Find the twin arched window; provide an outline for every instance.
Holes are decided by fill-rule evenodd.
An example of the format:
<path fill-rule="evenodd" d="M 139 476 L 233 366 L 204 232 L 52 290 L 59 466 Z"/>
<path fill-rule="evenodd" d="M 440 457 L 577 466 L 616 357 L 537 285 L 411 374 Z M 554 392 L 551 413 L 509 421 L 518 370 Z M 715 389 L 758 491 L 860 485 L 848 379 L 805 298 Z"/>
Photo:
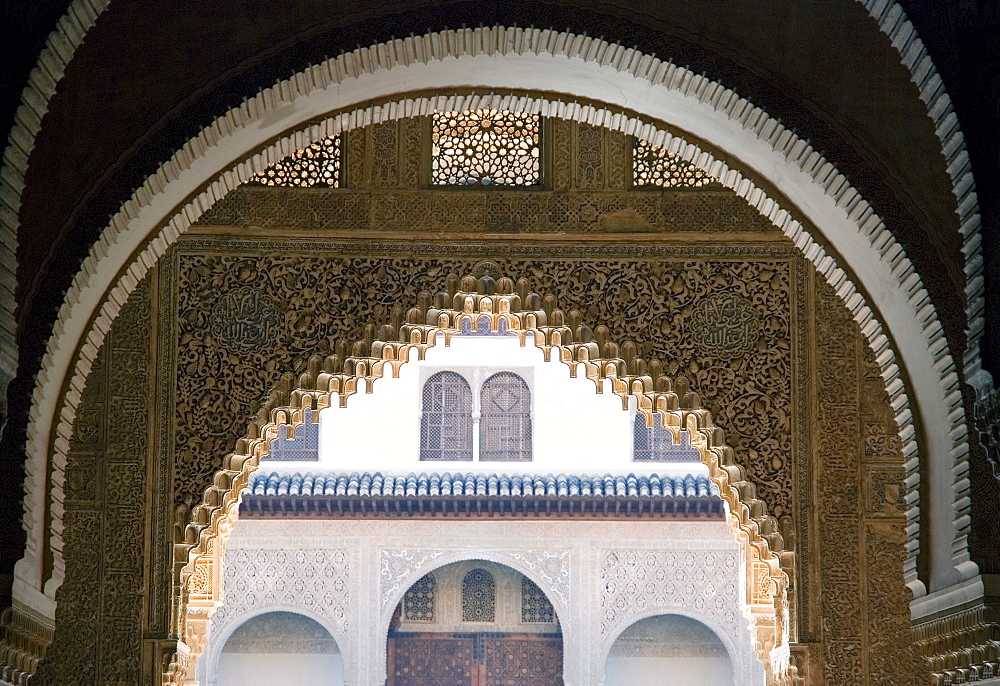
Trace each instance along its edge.
<path fill-rule="evenodd" d="M 489 377 L 481 387 L 479 401 L 480 417 L 478 425 L 479 436 L 478 459 L 482 461 L 532 461 L 531 397 L 529 388 L 521 377 L 511 372 L 499 372 Z M 420 459 L 438 461 L 471 461 L 473 457 L 473 397 L 469 384 L 462 375 L 444 370 L 433 375 L 424 383 L 421 426 Z"/>

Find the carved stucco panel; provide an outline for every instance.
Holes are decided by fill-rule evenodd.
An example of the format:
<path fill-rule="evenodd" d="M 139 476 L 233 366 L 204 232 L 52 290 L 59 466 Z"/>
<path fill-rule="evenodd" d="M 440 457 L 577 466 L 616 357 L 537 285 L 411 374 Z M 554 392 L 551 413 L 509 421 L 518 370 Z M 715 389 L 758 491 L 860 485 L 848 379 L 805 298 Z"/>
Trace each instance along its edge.
<path fill-rule="evenodd" d="M 690 610 L 698 616 L 708 617 L 735 634 L 747 623 L 740 611 L 739 551 L 624 550 L 603 552 L 601 563 L 601 632 L 604 637 L 615 636 L 638 616 L 650 610 L 674 607 Z"/>
<path fill-rule="evenodd" d="M 503 563 L 508 561 L 513 567 L 527 569 L 535 576 L 543 591 L 563 607 L 569 607 L 570 597 L 570 552 L 566 550 L 477 549 L 473 553 L 475 557 Z M 429 550 L 386 549 L 381 551 L 379 569 L 381 608 L 383 613 L 391 609 L 389 605 L 397 599 L 403 589 L 423 574 L 437 566 L 436 561 L 453 558 L 456 550 L 433 549 Z"/>
<path fill-rule="evenodd" d="M 246 549 L 227 549 L 223 578 L 222 593 L 223 604 L 212 617 L 212 632 L 225 632 L 234 622 L 241 621 L 265 608 L 299 607 L 326 618 L 344 635 L 348 631 L 350 563 L 348 552 L 342 549 L 310 548 L 266 548 Z"/>
<path fill-rule="evenodd" d="M 600 567 L 601 637 L 605 655 L 622 631 L 640 619 L 673 611 L 700 620 L 718 633 L 731 652 L 737 684 L 763 683 L 763 666 L 752 648 L 749 621 L 742 611 L 740 553 L 734 550 L 647 550 L 606 550 L 601 552 Z"/>

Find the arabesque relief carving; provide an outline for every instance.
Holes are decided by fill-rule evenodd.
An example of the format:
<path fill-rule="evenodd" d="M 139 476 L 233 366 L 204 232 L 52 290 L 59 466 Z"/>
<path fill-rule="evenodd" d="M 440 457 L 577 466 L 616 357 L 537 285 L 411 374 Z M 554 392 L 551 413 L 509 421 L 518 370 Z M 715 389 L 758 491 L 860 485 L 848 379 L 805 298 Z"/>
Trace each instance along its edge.
<path fill-rule="evenodd" d="M 144 568 L 148 448 L 150 368 L 150 282 L 148 278 L 139 285 L 120 313 L 108 343 L 103 347 L 85 390 L 83 403 L 88 411 L 79 415 L 71 448 L 66 493 L 66 524 L 63 539 L 68 575 L 59 591 L 55 641 L 32 684 L 138 684 L 142 677 L 142 622 L 145 572 Z"/>
<path fill-rule="evenodd" d="M 789 248 L 774 248 L 739 259 L 712 259 L 725 251 L 705 248 L 686 258 L 668 256 L 678 251 L 662 250 L 660 259 L 638 260 L 628 258 L 587 260 L 503 259 L 503 268 L 549 298 L 542 305 L 550 311 L 558 304 L 574 329 L 589 321 L 603 343 L 633 341 L 622 348 L 629 358 L 658 358 L 662 374 L 687 376 L 720 423 L 728 428 L 729 440 L 769 508 L 779 517 L 793 515 L 792 474 L 786 463 L 792 436 L 792 303 L 802 269 Z M 178 474 L 185 474 L 185 483 L 176 485 L 179 501 L 192 507 L 247 424 L 285 371 L 301 370 L 306 355 L 376 335 L 376 331 L 363 331 L 364 322 L 399 321 L 411 302 L 430 304 L 430 293 L 444 290 L 447 275 L 471 269 L 476 262 L 468 258 L 370 258 L 309 256 L 273 257 L 271 245 L 262 242 L 256 251 L 241 256 L 177 253 L 178 320 L 176 445 Z M 251 349 L 213 334 L 223 324 L 214 318 L 220 301 L 249 289 L 268 295 L 283 318 L 272 347 Z M 702 311 L 729 318 L 716 326 L 726 334 L 695 335 L 707 320 Z M 200 473 L 201 485 L 187 478 Z M 351 316 L 337 316 L 346 306 Z M 750 312 L 761 322 L 747 322 Z"/>
<path fill-rule="evenodd" d="M 874 357 L 831 287 L 817 279 L 816 344 L 819 430 L 816 434 L 816 464 L 819 469 L 819 500 L 823 508 L 819 524 L 819 567 L 822 595 L 824 675 L 827 686 L 859 684 L 913 686 L 928 683 L 927 666 L 914 650 L 909 624 L 909 593 L 903 583 L 901 571 L 905 555 L 905 513 L 902 454 L 887 397 Z"/>

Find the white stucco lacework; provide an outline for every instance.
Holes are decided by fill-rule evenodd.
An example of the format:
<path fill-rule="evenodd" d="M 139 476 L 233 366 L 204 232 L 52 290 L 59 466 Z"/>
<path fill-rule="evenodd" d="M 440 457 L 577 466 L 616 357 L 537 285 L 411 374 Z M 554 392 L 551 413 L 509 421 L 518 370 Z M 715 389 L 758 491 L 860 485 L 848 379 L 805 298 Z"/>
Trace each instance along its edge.
<path fill-rule="evenodd" d="M 764 683 L 763 666 L 754 653 L 747 627 L 749 617 L 741 609 L 742 590 L 739 582 L 743 574 L 738 550 L 603 550 L 601 558 L 601 634 L 605 660 L 614 642 L 622 632 L 641 618 L 663 614 L 681 614 L 695 618 L 709 626 L 724 641 L 733 661 L 736 684 Z"/>
<path fill-rule="evenodd" d="M 51 447 L 53 574 L 44 591 L 51 597 L 61 582 L 62 485 L 68 441 L 81 392 L 99 346 L 128 293 L 173 240 L 218 199 L 270 163 L 323 136 L 386 119 L 468 107 L 497 107 L 586 121 L 646 137 L 697 164 L 741 195 L 791 237 L 837 290 L 862 327 L 879 360 L 901 431 L 909 472 L 910 534 L 907 578 L 916 594 L 925 591 L 916 579 L 918 454 L 911 406 L 888 334 L 846 274 L 801 226 L 745 176 L 692 145 L 643 121 L 557 99 L 480 96 L 407 99 L 350 111 L 282 138 L 280 134 L 326 114 L 404 90 L 456 87 L 515 88 L 562 92 L 638 111 L 652 120 L 663 119 L 727 152 L 774 185 L 803 211 L 847 261 L 860 282 L 877 302 L 912 380 L 927 438 L 926 453 L 933 540 L 940 543 L 930 553 L 932 579 L 942 587 L 977 571 L 967 554 L 968 498 L 966 426 L 957 376 L 933 308 L 911 264 L 871 208 L 819 154 L 756 107 L 709 80 L 644 54 L 585 37 L 540 30 L 487 28 L 414 37 L 344 55 L 310 69 L 260 94 L 217 120 L 161 167 L 111 221 L 68 293 L 35 390 L 29 429 L 25 525 L 34 546 L 18 566 L 15 585 L 28 595 L 42 583 L 39 541 L 45 539 L 44 522 L 33 514 L 43 510 L 48 435 L 55 424 L 55 439 Z M 246 154 L 278 136 L 279 140 L 248 160 Z M 68 388 L 56 417 L 62 383 L 69 375 Z M 179 212 L 176 204 L 204 186 Z M 79 340 L 79 359 L 69 372 Z M 130 265 L 118 279 L 119 267 Z"/>
<path fill-rule="evenodd" d="M 331 633 L 343 653 L 347 651 L 351 573 L 349 552 L 340 548 L 317 547 L 314 541 L 242 541 L 237 538 L 224 555 L 222 582 L 222 605 L 212 613 L 209 636 L 213 637 L 198 664 L 201 683 L 211 683 L 222 649 L 231 634 L 251 617 L 278 610 L 294 611 L 316 620 Z"/>
<path fill-rule="evenodd" d="M 505 564 L 530 571 L 532 577 L 541 581 L 556 609 L 565 612 L 570 605 L 570 585 L 569 552 L 565 550 L 490 549 L 476 552 L 484 559 Z M 444 549 L 436 550 L 393 549 L 380 551 L 380 595 L 382 612 L 391 611 L 408 588 L 418 579 L 433 569 L 441 566 L 440 560 L 444 559 L 450 551 Z"/>
<path fill-rule="evenodd" d="M 251 616 L 274 610 L 295 611 L 318 620 L 332 632 L 344 656 L 346 682 L 356 686 L 383 685 L 386 673 L 386 636 L 394 610 L 409 587 L 427 573 L 457 562 L 484 561 L 504 565 L 532 579 L 552 603 L 563 635 L 566 686 L 591 686 L 602 683 L 607 655 L 620 632 L 637 621 L 658 614 L 678 614 L 700 621 L 717 633 L 731 655 L 739 686 L 764 686 L 763 664 L 756 657 L 746 598 L 744 555 L 727 522 L 690 521 L 414 520 L 316 520 L 284 519 L 238 520 L 227 543 L 223 573 L 223 604 L 212 617 L 207 648 L 197 664 L 199 678 L 211 676 L 221 649 L 234 628 Z M 346 619 L 342 624 L 304 592 L 290 594 L 276 589 L 278 585 L 326 588 L 325 568 L 309 559 L 298 570 L 282 570 L 276 563 L 279 552 L 291 565 L 300 546 L 309 556 L 319 549 L 350 552 L 350 569 L 335 577 L 346 581 Z"/>

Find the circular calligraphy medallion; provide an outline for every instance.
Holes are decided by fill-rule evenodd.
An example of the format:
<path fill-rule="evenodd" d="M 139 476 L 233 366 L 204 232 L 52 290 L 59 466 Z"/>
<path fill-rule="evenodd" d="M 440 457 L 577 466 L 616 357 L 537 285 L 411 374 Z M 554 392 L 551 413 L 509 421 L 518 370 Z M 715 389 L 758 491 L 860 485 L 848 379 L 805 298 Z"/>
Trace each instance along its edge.
<path fill-rule="evenodd" d="M 744 298 L 730 294 L 713 294 L 701 300 L 696 306 L 688 322 L 688 330 L 702 352 L 724 358 L 732 358 L 744 355 L 752 351 L 758 340 L 760 323 L 758 314 L 752 304 Z"/>
<path fill-rule="evenodd" d="M 243 288 L 229 291 L 218 301 L 212 311 L 211 331 L 216 339 L 228 345 L 243 348 L 257 348 L 273 344 L 278 336 L 281 320 L 278 308 L 270 296 L 250 288 Z"/>

